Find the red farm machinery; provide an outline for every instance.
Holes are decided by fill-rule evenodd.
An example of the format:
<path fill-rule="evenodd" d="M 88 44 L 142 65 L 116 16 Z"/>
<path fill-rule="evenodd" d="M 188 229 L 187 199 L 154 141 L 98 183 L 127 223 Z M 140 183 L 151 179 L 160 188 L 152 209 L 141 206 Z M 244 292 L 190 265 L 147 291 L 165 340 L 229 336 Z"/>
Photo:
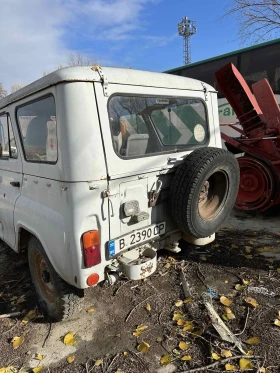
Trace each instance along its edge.
<path fill-rule="evenodd" d="M 242 76 L 231 62 L 216 72 L 216 81 L 220 90 L 225 96 L 235 112 L 238 119 L 238 123 L 228 125 L 240 134 L 238 137 L 230 137 L 223 133 L 221 134 L 229 151 L 238 154 L 238 161 L 240 169 L 240 183 L 239 190 L 235 206 L 236 209 L 256 212 L 264 211 L 273 206 L 280 204 L 280 110 L 274 94 L 268 81 L 263 79 L 253 84 L 251 90 Z"/>

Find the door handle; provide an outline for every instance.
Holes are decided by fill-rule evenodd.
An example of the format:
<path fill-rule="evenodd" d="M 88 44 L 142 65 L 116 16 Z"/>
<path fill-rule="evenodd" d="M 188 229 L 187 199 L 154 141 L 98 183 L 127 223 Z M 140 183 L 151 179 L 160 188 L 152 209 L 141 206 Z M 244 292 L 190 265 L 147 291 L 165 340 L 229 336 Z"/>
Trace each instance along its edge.
<path fill-rule="evenodd" d="M 10 182 L 10 185 L 14 187 L 20 187 L 20 182 Z"/>

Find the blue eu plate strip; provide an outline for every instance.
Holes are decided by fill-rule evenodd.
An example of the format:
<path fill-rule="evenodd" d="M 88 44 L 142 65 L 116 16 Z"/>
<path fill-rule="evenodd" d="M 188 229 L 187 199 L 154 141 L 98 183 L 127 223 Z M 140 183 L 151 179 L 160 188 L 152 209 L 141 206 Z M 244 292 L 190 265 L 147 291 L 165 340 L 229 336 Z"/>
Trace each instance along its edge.
<path fill-rule="evenodd" d="M 109 240 L 109 255 L 110 257 L 115 255 L 115 240 L 111 240 L 110 242 Z"/>

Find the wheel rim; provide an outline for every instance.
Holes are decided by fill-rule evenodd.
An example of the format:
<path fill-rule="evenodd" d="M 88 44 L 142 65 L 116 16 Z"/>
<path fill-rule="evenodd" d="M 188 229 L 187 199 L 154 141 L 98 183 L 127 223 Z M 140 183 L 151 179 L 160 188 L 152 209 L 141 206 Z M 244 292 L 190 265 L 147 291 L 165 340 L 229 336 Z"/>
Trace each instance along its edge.
<path fill-rule="evenodd" d="M 259 161 L 255 159 L 247 157 L 240 157 L 238 161 L 240 169 L 240 183 L 235 208 L 242 210 L 250 210 L 252 211 L 263 210 L 269 207 L 273 190 L 273 178 L 269 169 L 263 164 Z"/>
<path fill-rule="evenodd" d="M 228 177 L 226 173 L 222 170 L 218 170 L 209 177 L 204 183 L 200 192 L 198 204 L 198 211 L 200 216 L 202 220 L 207 221 L 211 220 L 218 215 L 223 208 L 228 194 Z"/>
<path fill-rule="evenodd" d="M 35 274 L 37 282 L 43 295 L 49 303 L 54 303 L 55 299 L 55 295 L 54 288 L 51 275 L 49 271 L 49 269 L 44 257 L 41 253 L 37 252 L 36 251 L 34 265 L 35 263 Z"/>

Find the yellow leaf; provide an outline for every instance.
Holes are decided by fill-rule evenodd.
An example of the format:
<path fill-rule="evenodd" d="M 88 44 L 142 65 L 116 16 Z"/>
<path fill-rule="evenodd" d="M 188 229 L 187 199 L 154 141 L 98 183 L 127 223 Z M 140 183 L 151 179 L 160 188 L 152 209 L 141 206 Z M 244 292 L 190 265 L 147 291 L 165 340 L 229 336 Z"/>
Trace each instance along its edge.
<path fill-rule="evenodd" d="M 102 360 L 101 359 L 97 359 L 99 360 L 96 360 L 94 365 L 98 367 L 99 366 L 102 364 Z"/>
<path fill-rule="evenodd" d="M 215 360 L 219 360 L 222 358 L 216 353 L 212 353 L 212 358 Z"/>
<path fill-rule="evenodd" d="M 232 355 L 231 351 L 229 350 L 222 349 L 221 351 L 221 355 L 224 357 L 231 357 Z"/>
<path fill-rule="evenodd" d="M 244 285 L 249 285 L 250 284 L 250 280 L 243 280 L 245 279 L 242 280 Z"/>
<path fill-rule="evenodd" d="M 241 291 L 245 289 L 245 286 L 240 284 L 237 284 L 235 287 L 235 288 L 237 291 Z"/>
<path fill-rule="evenodd" d="M 246 370 L 253 369 L 254 367 L 250 360 L 243 358 L 242 358 L 239 360 L 239 364 L 240 370 Z"/>
<path fill-rule="evenodd" d="M 222 318 L 224 321 L 229 321 L 229 320 L 226 314 L 224 314 L 223 313 Z"/>
<path fill-rule="evenodd" d="M 275 319 L 274 324 L 279 327 L 280 327 L 280 320 L 279 319 Z"/>
<path fill-rule="evenodd" d="M 125 350 L 123 353 L 124 356 L 127 356 L 128 354 L 127 350 L 126 352 Z"/>
<path fill-rule="evenodd" d="M 177 325 L 182 326 L 185 324 L 184 320 L 183 319 L 179 319 L 177 322 Z"/>
<path fill-rule="evenodd" d="M 259 305 L 255 299 L 251 297 L 246 297 L 245 300 L 245 302 L 250 304 L 254 307 L 260 306 Z"/>
<path fill-rule="evenodd" d="M 258 345 L 260 342 L 260 338 L 258 337 L 252 337 L 246 340 L 245 341 L 246 344 L 253 345 Z"/>
<path fill-rule="evenodd" d="M 243 256 L 247 259 L 252 259 L 253 257 L 253 255 L 247 254 L 249 255 L 245 255 Z"/>
<path fill-rule="evenodd" d="M 15 349 L 19 348 L 19 346 L 24 342 L 24 338 L 23 336 L 17 337 L 19 336 L 15 336 L 12 340 L 13 348 Z"/>
<path fill-rule="evenodd" d="M 63 341 L 66 346 L 70 346 L 75 344 L 76 342 L 75 337 L 74 339 L 75 332 L 69 332 L 69 333 L 65 335 Z"/>
<path fill-rule="evenodd" d="M 264 248 L 259 248 L 258 247 L 257 252 L 261 253 L 266 252 L 270 252 L 272 248 L 273 247 L 262 247 Z"/>
<path fill-rule="evenodd" d="M 184 303 L 189 303 L 193 300 L 190 298 L 191 297 L 187 298 L 184 300 Z"/>
<path fill-rule="evenodd" d="M 189 348 L 189 344 L 188 344 L 183 341 L 182 340 L 179 344 L 179 348 L 182 350 L 185 350 Z"/>
<path fill-rule="evenodd" d="M 148 326 L 143 324 L 142 324 L 138 326 L 137 325 L 136 331 L 142 332 L 144 330 L 148 328 Z"/>
<path fill-rule="evenodd" d="M 151 311 L 151 306 L 148 302 L 145 307 L 147 311 L 151 312 L 149 311 Z"/>
<path fill-rule="evenodd" d="M 192 360 L 192 357 L 188 355 L 186 355 L 182 357 L 181 360 L 184 361 L 188 361 Z"/>
<path fill-rule="evenodd" d="M 259 372 L 262 373 L 271 373 L 271 371 L 263 367 L 261 367 L 260 369 L 259 367 Z"/>
<path fill-rule="evenodd" d="M 226 316 L 228 320 L 236 319 L 235 318 L 235 316 L 229 307 L 225 307 Z"/>
<path fill-rule="evenodd" d="M 175 349 L 173 349 L 172 352 L 177 355 L 180 355 L 181 353 L 179 350 Z"/>
<path fill-rule="evenodd" d="M 173 320 L 175 321 L 179 321 L 177 320 L 182 319 L 183 316 L 182 313 L 181 313 L 178 311 L 174 311 Z"/>
<path fill-rule="evenodd" d="M 34 373 L 38 373 L 42 371 L 43 369 L 44 371 L 44 366 L 39 366 L 37 367 L 32 369 L 32 372 Z"/>
<path fill-rule="evenodd" d="M 115 337 L 120 337 L 122 335 L 119 333 L 115 335 L 117 336 Z"/>
<path fill-rule="evenodd" d="M 35 359 L 41 361 L 46 357 L 44 356 L 43 356 L 39 353 L 38 352 L 35 356 Z"/>
<path fill-rule="evenodd" d="M 253 355 L 253 351 L 252 350 L 248 350 L 246 354 L 248 356 L 252 356 Z"/>
<path fill-rule="evenodd" d="M 67 361 L 70 365 L 75 359 L 75 356 L 73 355 L 67 357 Z"/>
<path fill-rule="evenodd" d="M 163 341 L 163 338 L 162 337 L 158 337 L 157 336 L 156 341 L 159 342 Z"/>
<path fill-rule="evenodd" d="M 21 323 L 26 324 L 31 320 L 37 317 L 37 313 L 36 310 L 32 310 L 28 312 L 24 317 Z"/>
<path fill-rule="evenodd" d="M 10 366 L 6 367 L 0 368 L 0 373 L 18 373 L 18 372 L 17 368 L 16 368 L 12 366 Z"/>
<path fill-rule="evenodd" d="M 220 301 L 223 305 L 228 306 L 230 306 L 232 304 L 232 300 L 231 300 L 224 296 L 222 296 L 220 297 Z"/>
<path fill-rule="evenodd" d="M 172 360 L 172 356 L 168 355 L 163 355 L 165 356 L 162 356 L 160 361 L 161 365 L 166 365 L 170 364 Z"/>
<path fill-rule="evenodd" d="M 280 273 L 280 268 L 277 268 L 277 272 Z"/>
<path fill-rule="evenodd" d="M 94 308 L 90 308 L 89 309 L 88 308 L 86 312 L 88 313 L 91 313 L 95 311 L 95 309 Z"/>
<path fill-rule="evenodd" d="M 143 352 L 141 353 L 146 353 L 150 347 L 150 345 L 149 344 L 145 342 L 141 342 L 137 347 L 138 351 Z"/>
<path fill-rule="evenodd" d="M 133 332 L 133 334 L 134 336 L 139 337 L 141 334 L 141 332 L 136 330 L 136 331 Z"/>
<path fill-rule="evenodd" d="M 251 252 L 252 248 L 251 246 L 245 246 L 245 249 L 246 253 L 250 254 L 249 253 Z"/>
<path fill-rule="evenodd" d="M 192 332 L 194 330 L 194 326 L 192 322 L 188 321 L 187 320 L 184 324 L 183 332 L 184 331 Z"/>
<path fill-rule="evenodd" d="M 237 249 L 239 247 L 237 245 L 233 244 L 230 246 L 234 249 Z"/>
<path fill-rule="evenodd" d="M 171 263 L 167 263 L 163 266 L 167 269 L 169 269 L 171 265 Z"/>
<path fill-rule="evenodd" d="M 175 306 L 177 307 L 181 307 L 183 305 L 183 301 L 182 300 L 178 300 L 175 302 Z"/>
<path fill-rule="evenodd" d="M 25 295 L 23 295 L 19 297 L 16 302 L 17 304 L 21 304 L 21 303 L 25 302 Z"/>
<path fill-rule="evenodd" d="M 233 365 L 229 364 L 226 364 L 225 367 L 226 371 L 231 371 L 238 370 L 238 366 Z"/>

